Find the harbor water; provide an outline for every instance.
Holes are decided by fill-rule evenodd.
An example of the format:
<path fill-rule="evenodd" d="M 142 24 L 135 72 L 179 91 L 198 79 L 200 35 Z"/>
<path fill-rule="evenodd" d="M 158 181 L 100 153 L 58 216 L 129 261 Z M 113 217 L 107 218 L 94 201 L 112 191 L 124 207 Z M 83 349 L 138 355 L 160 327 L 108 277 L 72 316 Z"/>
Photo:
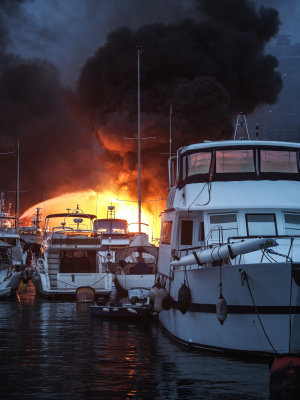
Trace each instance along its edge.
<path fill-rule="evenodd" d="M 26 292 L 20 293 L 14 298 L 0 300 L 0 387 L 2 399 L 191 399 L 248 399 L 269 399 L 269 364 L 265 361 L 239 359 L 188 349 L 175 342 L 163 332 L 157 321 L 145 324 L 103 320 L 90 315 L 90 305 L 73 302 L 46 300 L 36 296 L 33 285 L 29 283 Z"/>

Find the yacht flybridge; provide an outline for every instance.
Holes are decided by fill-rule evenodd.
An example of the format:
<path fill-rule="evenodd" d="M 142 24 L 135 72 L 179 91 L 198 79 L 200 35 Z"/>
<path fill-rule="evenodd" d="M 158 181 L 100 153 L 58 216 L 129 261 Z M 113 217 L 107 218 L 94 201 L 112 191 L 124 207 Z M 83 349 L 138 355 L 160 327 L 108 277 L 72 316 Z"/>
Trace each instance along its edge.
<path fill-rule="evenodd" d="M 156 287 L 152 289 L 153 300 L 162 326 L 178 341 L 192 346 L 223 351 L 240 351 L 267 354 L 300 353 L 300 144 L 270 141 L 234 140 L 230 141 L 208 142 L 187 146 L 179 149 L 176 156 L 169 159 L 169 192 L 165 209 L 163 213 Z"/>
<path fill-rule="evenodd" d="M 72 212 L 47 215 L 44 231 L 45 236 L 41 246 L 41 257 L 37 259 L 35 271 L 32 279 L 35 285 L 36 292 L 46 297 L 75 297 L 77 289 L 81 287 L 86 286 L 93 288 L 96 296 L 110 296 L 112 288 L 112 276 L 108 271 L 107 264 L 100 262 L 100 254 L 101 244 L 100 240 L 94 232 L 93 227 L 93 221 L 97 215 L 86 214 L 78 207 Z"/>

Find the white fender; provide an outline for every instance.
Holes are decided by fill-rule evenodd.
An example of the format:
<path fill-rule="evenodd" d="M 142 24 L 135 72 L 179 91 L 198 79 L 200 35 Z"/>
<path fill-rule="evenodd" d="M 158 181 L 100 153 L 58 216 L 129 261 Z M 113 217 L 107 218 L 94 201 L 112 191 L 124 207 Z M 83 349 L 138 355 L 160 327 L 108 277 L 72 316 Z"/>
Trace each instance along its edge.
<path fill-rule="evenodd" d="M 159 289 L 157 286 L 153 286 L 149 291 L 149 298 L 151 303 L 153 304 L 155 301 L 155 299 L 158 293 Z"/>
<path fill-rule="evenodd" d="M 163 310 L 162 305 L 162 300 L 168 296 L 168 293 L 166 289 L 162 288 L 161 287 L 158 291 L 157 296 L 155 298 L 154 306 L 154 310 L 157 312 L 161 312 Z"/>

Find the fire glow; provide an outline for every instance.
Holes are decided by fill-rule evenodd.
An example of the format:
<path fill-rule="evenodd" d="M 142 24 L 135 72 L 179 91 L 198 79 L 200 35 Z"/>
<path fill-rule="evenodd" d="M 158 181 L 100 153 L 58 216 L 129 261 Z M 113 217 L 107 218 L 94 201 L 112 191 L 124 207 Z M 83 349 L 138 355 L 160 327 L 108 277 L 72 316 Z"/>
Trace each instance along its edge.
<path fill-rule="evenodd" d="M 100 193 L 93 190 L 87 190 L 89 191 L 73 192 L 64 194 L 36 204 L 32 206 L 24 212 L 20 218 L 24 222 L 34 216 L 37 208 L 40 208 L 42 220 L 49 214 L 62 213 L 69 209 L 73 211 L 79 204 L 79 208 L 85 213 L 94 214 L 99 218 L 107 218 L 107 207 L 111 205 L 115 206 L 115 217 L 119 219 L 126 219 L 129 225 L 129 231 L 133 232 L 137 232 L 138 228 L 138 203 L 133 199 L 128 199 L 118 198 L 114 192 L 108 190 Z M 159 215 L 164 205 L 164 201 L 147 202 L 147 208 L 142 206 L 142 231 L 149 235 L 149 239 L 154 241 L 160 237 L 160 220 Z"/>

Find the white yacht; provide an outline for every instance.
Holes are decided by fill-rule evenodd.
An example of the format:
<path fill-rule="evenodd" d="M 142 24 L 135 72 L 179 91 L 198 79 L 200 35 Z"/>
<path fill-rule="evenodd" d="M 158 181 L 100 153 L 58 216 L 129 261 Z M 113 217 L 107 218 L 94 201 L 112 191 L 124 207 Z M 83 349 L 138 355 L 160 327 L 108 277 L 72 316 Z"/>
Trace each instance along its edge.
<path fill-rule="evenodd" d="M 0 297 L 6 297 L 14 294 L 19 287 L 19 285 L 23 276 L 23 253 L 21 247 L 19 234 L 17 228 L 15 228 L 16 218 L 8 215 L 7 213 L 1 212 L 0 215 Z"/>
<path fill-rule="evenodd" d="M 83 287 L 90 287 L 94 289 L 96 298 L 99 295 L 108 297 L 111 293 L 112 289 L 112 276 L 109 272 L 106 264 L 101 262 L 99 253 L 101 246 L 100 240 L 95 234 L 93 228 L 93 221 L 97 215 L 85 214 L 77 205 L 77 209 L 72 212 L 47 215 L 44 229 L 45 237 L 41 246 L 41 257 L 38 258 L 35 263 L 36 268 L 32 279 L 34 283 L 37 293 L 47 297 L 68 297 L 75 298 L 77 289 Z M 58 220 L 60 225 L 56 226 Z"/>
<path fill-rule="evenodd" d="M 94 232 L 99 238 L 101 242 L 101 248 L 99 254 L 101 263 L 108 266 L 109 270 L 113 273 L 115 272 L 116 264 L 115 253 L 117 249 L 123 248 L 129 246 L 130 240 L 128 229 L 128 224 L 126 220 L 122 219 L 115 218 L 115 206 L 107 206 L 107 218 L 103 218 L 94 220 Z"/>
<path fill-rule="evenodd" d="M 169 159 L 169 191 L 165 209 L 162 214 L 162 226 L 159 253 L 157 280 L 160 287 L 153 288 L 154 300 L 161 324 L 176 340 L 191 346 L 222 351 L 258 353 L 265 355 L 300 352 L 300 144 L 294 143 L 254 140 L 229 140 L 190 145 L 179 149 L 176 156 Z M 172 175 L 174 163 L 176 172 Z"/>

